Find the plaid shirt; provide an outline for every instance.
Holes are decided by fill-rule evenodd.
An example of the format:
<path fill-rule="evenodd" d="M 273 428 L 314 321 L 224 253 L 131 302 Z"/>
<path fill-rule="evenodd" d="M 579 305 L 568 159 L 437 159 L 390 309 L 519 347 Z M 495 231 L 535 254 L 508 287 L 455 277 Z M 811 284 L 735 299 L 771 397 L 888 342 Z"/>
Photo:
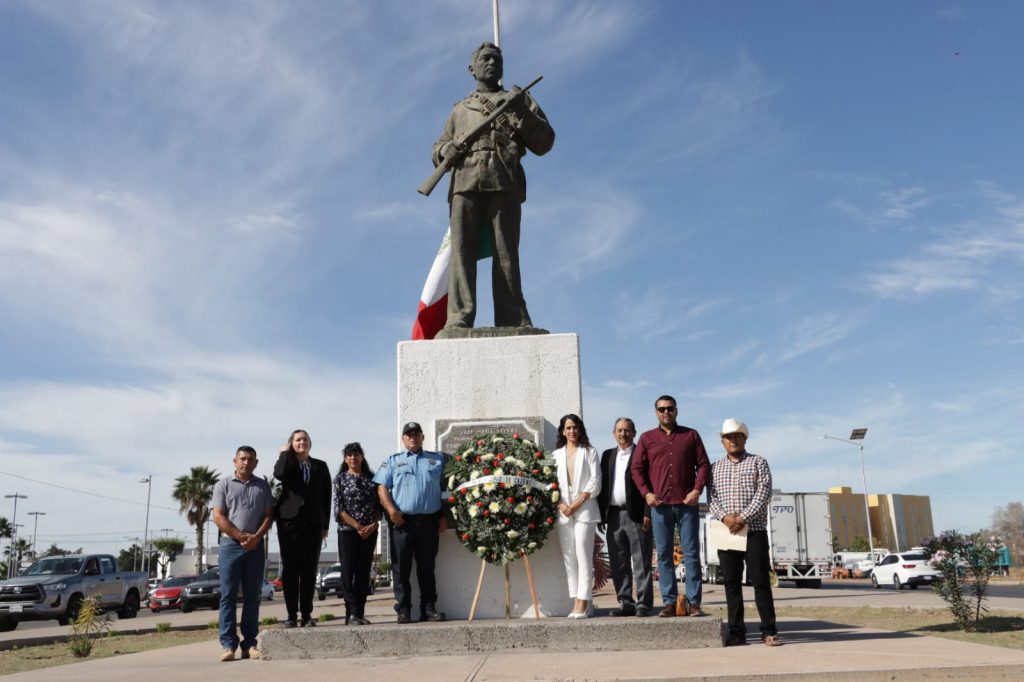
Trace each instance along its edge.
<path fill-rule="evenodd" d="M 708 486 L 709 494 L 709 509 L 714 518 L 721 520 L 727 515 L 738 513 L 752 531 L 767 531 L 768 507 L 772 492 L 772 477 L 767 461 L 759 455 L 744 452 L 740 460 L 735 462 L 726 457 L 714 463 L 711 469 L 711 479 Z"/>

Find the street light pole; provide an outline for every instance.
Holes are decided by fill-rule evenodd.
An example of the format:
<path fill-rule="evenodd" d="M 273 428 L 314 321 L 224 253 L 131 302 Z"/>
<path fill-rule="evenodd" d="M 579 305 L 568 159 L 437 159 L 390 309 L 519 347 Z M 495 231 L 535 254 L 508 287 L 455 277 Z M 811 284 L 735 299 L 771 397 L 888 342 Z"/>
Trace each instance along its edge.
<path fill-rule="evenodd" d="M 132 570 L 137 571 L 139 567 L 139 562 L 140 558 L 137 553 L 133 553 L 133 563 Z M 140 541 L 138 537 L 124 536 L 124 539 L 130 541 L 134 545 Z"/>
<path fill-rule="evenodd" d="M 36 547 L 37 530 L 38 522 L 38 517 L 47 513 L 43 512 L 35 511 L 28 514 L 35 517 L 33 526 L 32 545 L 32 554 L 34 559 L 37 558 Z"/>
<path fill-rule="evenodd" d="M 28 495 L 24 495 L 17 493 L 5 495 L 5 499 L 14 499 L 14 504 L 12 520 L 11 524 L 12 528 L 11 552 L 8 564 L 8 579 L 17 574 L 14 570 L 14 550 L 17 540 L 17 505 L 18 499 L 28 499 Z"/>
<path fill-rule="evenodd" d="M 865 516 L 869 543 L 870 559 L 873 568 L 875 563 L 875 554 L 874 550 L 870 516 L 867 485 L 863 453 L 863 440 L 867 431 L 866 427 L 858 429 L 854 429 L 851 433 L 850 439 L 844 439 L 824 434 L 822 438 L 827 439 L 835 440 L 857 446 L 859 451 L 864 493 Z"/>
<path fill-rule="evenodd" d="M 148 527 L 150 508 L 152 474 L 146 477 L 138 482 L 142 483 L 146 483 L 148 487 L 147 492 L 146 515 L 143 545 L 143 570 L 149 578 L 149 552 L 147 548 L 148 538 Z"/>

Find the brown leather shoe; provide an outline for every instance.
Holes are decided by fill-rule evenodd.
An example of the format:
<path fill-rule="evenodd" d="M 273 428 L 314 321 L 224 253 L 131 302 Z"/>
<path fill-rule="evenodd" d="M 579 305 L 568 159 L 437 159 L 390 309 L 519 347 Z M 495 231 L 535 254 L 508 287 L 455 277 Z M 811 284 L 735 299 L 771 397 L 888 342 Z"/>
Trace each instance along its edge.
<path fill-rule="evenodd" d="M 703 617 L 709 615 L 704 611 L 703 611 L 699 605 L 690 604 L 688 610 L 688 617 Z"/>
<path fill-rule="evenodd" d="M 658 616 L 661 617 L 676 617 L 676 609 L 675 604 L 670 604 L 665 606 L 659 611 Z"/>

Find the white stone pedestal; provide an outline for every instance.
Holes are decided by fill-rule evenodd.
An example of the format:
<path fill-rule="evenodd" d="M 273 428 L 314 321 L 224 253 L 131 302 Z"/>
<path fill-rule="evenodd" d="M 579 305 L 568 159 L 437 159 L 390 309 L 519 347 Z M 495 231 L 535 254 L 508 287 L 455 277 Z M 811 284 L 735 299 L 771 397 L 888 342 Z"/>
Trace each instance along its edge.
<path fill-rule="evenodd" d="M 553 448 L 559 418 L 568 413 L 582 414 L 582 402 L 578 336 L 574 334 L 401 342 L 398 346 L 398 431 L 409 420 L 423 425 L 426 450 L 437 449 L 436 419 L 494 420 L 541 416 L 544 421 L 543 440 L 546 448 Z M 480 559 L 460 545 L 453 532 L 443 534 L 437 561 L 438 607 L 452 618 L 467 618 L 480 569 Z M 529 557 L 542 615 L 563 616 L 572 608 L 555 528 L 542 549 Z M 504 568 L 487 565 L 476 618 L 504 618 Z M 524 566 L 521 560 L 511 565 L 513 617 L 533 617 L 533 608 Z M 413 576 L 413 618 L 417 617 L 418 590 Z"/>

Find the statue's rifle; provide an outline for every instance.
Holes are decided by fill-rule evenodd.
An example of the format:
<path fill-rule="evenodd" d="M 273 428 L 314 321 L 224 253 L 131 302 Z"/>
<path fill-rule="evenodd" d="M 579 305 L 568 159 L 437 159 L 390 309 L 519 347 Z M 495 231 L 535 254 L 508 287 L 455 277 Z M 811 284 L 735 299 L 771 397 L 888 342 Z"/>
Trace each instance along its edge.
<path fill-rule="evenodd" d="M 521 90 L 515 90 L 479 124 L 463 136 L 457 143 L 453 143 L 457 152 L 441 161 L 432 173 L 416 190 L 424 196 L 429 196 L 443 176 L 461 159 L 469 152 L 472 142 L 483 133 L 489 130 L 492 125 L 505 111 L 512 104 L 523 97 L 525 93 L 542 80 L 543 76 L 539 76 Z"/>

